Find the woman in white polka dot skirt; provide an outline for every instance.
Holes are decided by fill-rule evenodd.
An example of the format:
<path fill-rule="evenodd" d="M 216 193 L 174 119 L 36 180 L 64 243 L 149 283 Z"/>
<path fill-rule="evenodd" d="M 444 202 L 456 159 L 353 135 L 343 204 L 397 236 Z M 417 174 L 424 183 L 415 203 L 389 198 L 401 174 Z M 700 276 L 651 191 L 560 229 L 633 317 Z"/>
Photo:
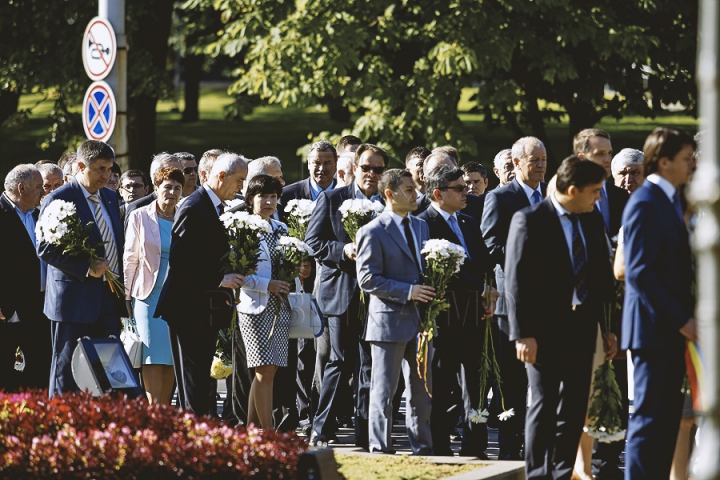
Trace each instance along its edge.
<path fill-rule="evenodd" d="M 286 299 L 290 289 L 290 283 L 276 279 L 282 253 L 277 248 L 279 238 L 288 233 L 286 225 L 271 218 L 275 212 L 282 190 L 282 185 L 279 180 L 267 175 L 259 175 L 251 179 L 247 188 L 245 201 L 250 212 L 259 215 L 271 224 L 273 230 L 272 234 L 262 234 L 260 255 L 257 271 L 252 275 L 246 276 L 240 297 L 238 321 L 244 343 L 246 348 L 248 368 L 255 368 L 255 375 L 249 395 L 248 422 L 266 429 L 273 429 L 272 416 L 273 382 L 277 368 L 287 366 L 290 316 L 289 305 Z"/>

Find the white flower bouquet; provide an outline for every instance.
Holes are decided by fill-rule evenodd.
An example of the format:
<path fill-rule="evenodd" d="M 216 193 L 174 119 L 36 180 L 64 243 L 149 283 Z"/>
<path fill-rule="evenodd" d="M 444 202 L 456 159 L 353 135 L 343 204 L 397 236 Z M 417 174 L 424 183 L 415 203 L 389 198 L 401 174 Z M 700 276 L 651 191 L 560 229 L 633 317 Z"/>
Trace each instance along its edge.
<path fill-rule="evenodd" d="M 44 242 L 64 247 L 63 253 L 70 256 L 87 255 L 89 259 L 89 267 L 94 270 L 95 262 L 100 258 L 96 251 L 89 243 L 89 236 L 94 222 L 89 222 L 83 226 L 77 214 L 76 207 L 74 203 L 57 199 L 51 202 L 44 210 L 42 216 L 36 224 L 36 237 L 38 242 Z M 124 285 L 120 282 L 118 273 L 109 270 L 104 274 L 112 291 L 119 297 L 125 298 Z"/>
<path fill-rule="evenodd" d="M 289 201 L 284 210 L 288 214 L 287 219 L 287 223 L 290 236 L 303 241 L 307 232 L 308 224 L 316 203 L 308 199 L 294 199 Z"/>
<path fill-rule="evenodd" d="M 299 276 L 299 270 L 301 263 L 307 260 L 311 254 L 310 248 L 302 241 L 296 238 L 289 236 L 281 236 L 279 240 L 277 249 L 282 252 L 282 260 L 278 270 L 278 279 L 291 283 Z M 279 314 L 280 307 L 279 305 L 274 313 L 273 325 L 270 332 L 269 337 L 273 336 L 275 324 Z M 281 302 L 285 302 L 287 297 L 280 295 Z"/>
<path fill-rule="evenodd" d="M 259 262 L 261 233 L 272 233 L 271 225 L 258 215 L 250 214 L 246 212 L 229 212 L 221 215 L 220 219 L 224 225 L 230 249 L 226 255 L 227 263 L 224 273 L 238 273 L 244 275 L 249 275 L 255 271 Z M 237 310 L 233 308 L 233 317 L 230 329 L 234 329 L 235 321 L 237 317 Z M 239 303 L 240 289 L 236 289 L 235 294 L 235 306 Z"/>
<path fill-rule="evenodd" d="M 498 416 L 501 421 L 505 421 L 514 415 L 514 408 L 507 410 L 505 409 L 504 398 L 502 391 L 502 382 L 493 339 L 491 320 L 485 319 L 485 332 L 479 379 L 480 401 L 477 409 L 471 410 L 469 417 L 470 421 L 474 423 L 486 423 L 488 417 L 480 415 L 482 411 L 487 412 L 487 410 L 482 410 L 487 397 L 488 390 L 491 379 L 496 378 L 502 411 Z M 492 281 L 486 274 L 485 283 L 485 301 L 486 305 L 490 305 L 492 301 Z"/>
<path fill-rule="evenodd" d="M 444 296 L 449 280 L 458 273 L 467 256 L 463 247 L 443 239 L 433 239 L 426 241 L 421 251 L 426 263 L 424 279 L 425 284 L 435 289 L 435 296 L 433 300 L 426 304 L 421 320 L 421 331 L 417 336 L 417 342 L 416 353 L 418 374 L 425 383 L 426 391 L 430 394 L 427 384 L 427 363 L 429 343 L 438 333 L 438 327 L 436 321 L 438 315 L 449 308 L 449 304 Z"/>
<path fill-rule="evenodd" d="M 340 206 L 339 211 L 342 215 L 342 220 L 345 231 L 347 232 L 353 243 L 356 243 L 356 238 L 358 230 L 369 222 L 378 215 L 382 213 L 385 206 L 378 202 L 373 202 L 366 199 L 347 199 Z M 358 317 L 362 324 L 365 322 L 366 312 L 366 297 L 364 292 L 360 290 L 359 298 L 360 302 L 358 313 Z"/>
<path fill-rule="evenodd" d="M 622 395 L 618 385 L 612 361 L 606 360 L 595 370 L 592 388 L 592 401 L 588 411 L 589 424 L 584 427 L 584 432 L 603 443 L 609 443 L 625 439 L 625 431 L 622 427 L 621 416 L 623 411 L 622 402 Z M 617 304 L 610 303 L 605 305 L 603 332 L 606 342 L 611 330 L 613 311 L 618 308 Z"/>
<path fill-rule="evenodd" d="M 383 212 L 384 207 L 381 203 L 372 201 L 365 199 L 348 199 L 343 202 L 339 208 L 339 211 L 342 215 L 343 226 L 354 244 L 356 240 L 357 231 L 363 226 L 368 223 L 379 214 Z"/>

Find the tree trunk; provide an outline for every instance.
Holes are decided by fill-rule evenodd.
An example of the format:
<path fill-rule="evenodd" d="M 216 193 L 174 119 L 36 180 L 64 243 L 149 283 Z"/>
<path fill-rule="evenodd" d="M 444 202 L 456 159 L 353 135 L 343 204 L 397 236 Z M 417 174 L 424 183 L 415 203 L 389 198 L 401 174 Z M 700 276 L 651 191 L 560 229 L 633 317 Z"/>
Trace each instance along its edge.
<path fill-rule="evenodd" d="M 18 107 L 20 94 L 17 92 L 6 90 L 2 90 L 0 93 L 0 126 L 10 117 L 17 112 Z"/>
<path fill-rule="evenodd" d="M 199 120 L 199 93 L 200 81 L 202 74 L 202 69 L 204 61 L 204 56 L 200 55 L 188 55 L 183 59 L 184 71 L 184 97 L 185 107 L 183 111 L 181 121 L 186 122 L 194 122 Z"/>
<path fill-rule="evenodd" d="M 582 130 L 588 128 L 593 128 L 598 121 L 602 118 L 603 114 L 597 111 L 595 107 L 591 104 L 585 103 L 574 103 L 573 105 L 565 107 L 568 113 L 569 121 L 568 143 L 571 151 L 572 151 L 572 140 L 575 135 Z"/>
<path fill-rule="evenodd" d="M 155 153 L 156 137 L 156 106 L 158 98 L 153 96 L 141 95 L 130 99 L 129 104 L 129 110 L 132 112 L 129 118 L 128 135 L 129 148 L 132 153 L 130 157 L 130 169 L 139 169 L 149 174 L 152 159 Z"/>

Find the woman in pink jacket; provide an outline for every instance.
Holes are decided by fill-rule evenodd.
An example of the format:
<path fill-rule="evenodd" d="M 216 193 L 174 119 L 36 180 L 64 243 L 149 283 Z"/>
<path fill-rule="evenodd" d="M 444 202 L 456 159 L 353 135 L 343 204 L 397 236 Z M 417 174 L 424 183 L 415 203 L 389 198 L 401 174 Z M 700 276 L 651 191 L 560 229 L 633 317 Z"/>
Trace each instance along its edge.
<path fill-rule="evenodd" d="M 177 203 L 181 197 L 184 181 L 182 170 L 167 167 L 159 170 L 153 178 L 157 201 L 131 212 L 128 222 L 123 260 L 128 310 L 135 319 L 139 336 L 143 342 L 142 377 L 145 389 L 150 402 L 170 405 L 174 382 L 174 374 L 168 327 L 165 321 L 158 317 L 154 317 L 155 308 L 167 274 L 173 222 Z"/>

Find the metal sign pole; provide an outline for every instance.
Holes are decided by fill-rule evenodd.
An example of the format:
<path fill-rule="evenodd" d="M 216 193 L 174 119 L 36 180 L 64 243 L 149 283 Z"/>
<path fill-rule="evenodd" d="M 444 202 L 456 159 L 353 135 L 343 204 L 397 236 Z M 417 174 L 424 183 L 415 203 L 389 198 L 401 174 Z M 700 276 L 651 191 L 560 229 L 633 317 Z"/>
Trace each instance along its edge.
<path fill-rule="evenodd" d="M 691 192 L 692 198 L 699 203 L 699 220 L 695 236 L 695 245 L 697 253 L 697 266 L 698 302 L 697 313 L 701 349 L 703 353 L 706 381 L 702 392 L 704 413 L 700 421 L 699 447 L 694 456 L 697 466 L 696 472 L 698 480 L 720 480 L 720 382 L 720 329 L 718 324 L 720 317 L 720 299 L 717 294 L 720 283 L 720 151 L 718 143 L 720 136 L 720 96 L 718 90 L 718 81 L 720 46 L 720 9 L 717 0 L 700 0 L 700 20 L 698 68 L 698 85 L 701 128 L 704 132 L 700 149 L 700 159 L 698 169 L 694 176 Z"/>
<path fill-rule="evenodd" d="M 125 32 L 125 0 L 99 0 L 98 16 L 108 19 L 114 30 L 117 38 L 117 60 L 106 80 L 115 93 L 117 108 L 116 125 L 112 137 L 108 142 L 115 150 L 117 162 L 123 170 L 127 170 L 129 166 L 129 149 L 127 137 L 127 44 Z"/>

